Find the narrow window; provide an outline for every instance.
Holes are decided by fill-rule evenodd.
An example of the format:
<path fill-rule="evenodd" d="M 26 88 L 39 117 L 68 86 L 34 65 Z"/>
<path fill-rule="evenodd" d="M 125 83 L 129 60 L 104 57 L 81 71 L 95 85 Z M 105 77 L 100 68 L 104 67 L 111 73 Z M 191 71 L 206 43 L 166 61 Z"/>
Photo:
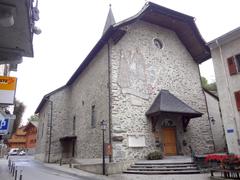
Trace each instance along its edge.
<path fill-rule="evenodd" d="M 236 62 L 236 64 L 238 72 L 240 72 L 240 54 L 239 54 L 235 56 Z"/>
<path fill-rule="evenodd" d="M 233 94 L 235 94 L 235 98 L 236 102 L 237 110 L 240 111 L 240 91 L 238 91 Z"/>
<path fill-rule="evenodd" d="M 94 128 L 96 127 L 96 118 L 95 115 L 96 117 L 95 112 L 95 105 L 92 105 L 91 112 L 91 127 Z"/>
<path fill-rule="evenodd" d="M 42 129 L 41 138 L 43 136 L 44 130 L 44 122 L 42 125 Z"/>
<path fill-rule="evenodd" d="M 233 55 L 231 58 L 230 56 L 227 60 L 229 71 L 230 75 L 233 75 L 237 73 L 237 69 L 235 63 Z"/>
<path fill-rule="evenodd" d="M 76 116 L 74 116 L 73 119 L 73 135 L 75 135 L 76 123 Z"/>

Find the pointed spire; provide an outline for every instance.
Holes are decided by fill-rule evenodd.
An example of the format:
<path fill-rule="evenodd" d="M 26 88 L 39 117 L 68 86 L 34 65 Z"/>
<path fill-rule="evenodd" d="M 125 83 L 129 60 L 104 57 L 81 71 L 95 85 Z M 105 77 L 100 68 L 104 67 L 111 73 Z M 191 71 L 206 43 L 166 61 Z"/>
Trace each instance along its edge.
<path fill-rule="evenodd" d="M 115 20 L 111 9 L 111 4 L 109 4 L 109 11 L 105 25 L 103 30 L 103 34 L 106 32 L 111 25 L 115 24 Z"/>

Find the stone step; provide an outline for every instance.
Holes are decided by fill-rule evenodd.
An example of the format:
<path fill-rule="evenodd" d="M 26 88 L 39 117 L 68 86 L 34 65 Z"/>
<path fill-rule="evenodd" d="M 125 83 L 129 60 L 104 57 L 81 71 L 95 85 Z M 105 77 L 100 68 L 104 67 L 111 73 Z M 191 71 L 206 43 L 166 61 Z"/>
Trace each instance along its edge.
<path fill-rule="evenodd" d="M 191 162 L 136 162 L 135 165 L 192 165 L 195 163 Z"/>
<path fill-rule="evenodd" d="M 194 163 L 190 164 L 169 164 L 171 165 L 167 164 L 143 164 L 145 165 L 139 164 L 141 165 L 137 164 L 130 166 L 133 167 L 139 168 L 143 167 L 149 167 L 147 168 L 157 167 L 161 168 L 162 167 L 172 168 L 177 167 L 186 167 L 184 168 L 192 167 L 196 167 L 196 164 L 192 164 Z"/>
<path fill-rule="evenodd" d="M 158 168 L 154 167 L 150 168 L 152 167 L 149 168 L 143 167 L 140 168 L 134 167 L 131 166 L 131 167 L 126 170 L 141 171 L 178 171 L 193 170 L 199 170 L 195 167 L 189 167 L 185 168 L 184 166 L 184 168 L 180 167 L 179 169 L 179 167 L 173 168 L 168 168 L 164 167 Z"/>
<path fill-rule="evenodd" d="M 176 171 L 142 171 L 130 170 L 126 170 L 128 171 L 124 171 L 123 173 L 132 174 L 150 174 L 148 175 L 153 174 L 153 175 L 156 174 L 198 174 L 201 172 L 198 170 L 192 170 Z"/>

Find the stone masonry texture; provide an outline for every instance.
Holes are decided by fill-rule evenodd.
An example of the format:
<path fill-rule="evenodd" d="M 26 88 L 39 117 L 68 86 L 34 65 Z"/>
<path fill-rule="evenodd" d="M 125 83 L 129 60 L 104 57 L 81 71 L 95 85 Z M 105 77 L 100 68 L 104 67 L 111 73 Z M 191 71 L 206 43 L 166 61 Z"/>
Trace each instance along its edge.
<path fill-rule="evenodd" d="M 198 154 L 213 152 L 213 146 L 211 133 L 207 113 L 205 99 L 200 82 L 199 67 L 174 32 L 142 21 L 139 21 L 123 28 L 127 33 L 116 45 L 112 45 L 111 57 L 112 77 L 111 81 L 112 95 L 112 120 L 113 136 L 124 136 L 123 142 L 113 142 L 113 155 L 115 161 L 144 158 L 148 153 L 156 149 L 154 136 L 151 130 L 151 121 L 144 115 L 162 88 L 166 89 L 190 106 L 204 115 L 199 118 L 192 119 L 187 128 L 187 132 L 182 132 L 181 124 L 177 126 L 179 130 L 179 139 L 185 139 L 187 143 L 187 147 L 183 147 L 182 154 L 191 155 L 188 146 L 191 145 L 192 149 Z M 132 148 L 128 146 L 128 136 L 132 134 L 141 134 L 145 136 L 146 142 L 146 146 L 141 148 Z M 154 38 L 159 39 L 163 45 L 162 49 L 157 48 L 154 44 Z M 175 119 L 175 121 L 180 121 L 180 119 Z"/>
<path fill-rule="evenodd" d="M 51 157 L 51 162 L 61 159 L 61 147 L 59 139 L 66 136 L 77 135 L 75 150 L 75 158 L 84 159 L 101 158 L 102 149 L 102 132 L 100 126 L 100 121 L 104 119 L 109 122 L 108 70 L 110 70 L 111 108 L 112 130 L 113 162 L 142 159 L 150 152 L 160 149 L 156 146 L 151 121 L 144 115 L 151 105 L 161 89 L 165 89 L 199 112 L 203 113 L 202 117 L 190 120 L 187 129 L 187 133 L 183 131 L 181 120 L 179 116 L 170 115 L 161 118 L 157 125 L 159 132 L 161 124 L 166 119 L 171 119 L 177 130 L 177 146 L 179 154 L 190 155 L 189 145 L 198 154 L 213 152 L 213 147 L 212 138 L 207 114 L 205 98 L 202 90 L 198 66 L 177 36 L 173 31 L 141 21 L 138 21 L 130 25 L 122 27 L 127 32 L 117 44 L 110 42 L 110 69 L 108 69 L 108 50 L 106 45 L 100 50 L 93 60 L 84 70 L 71 86 L 68 86 L 54 93 L 50 96 L 50 100 L 53 101 L 53 123 Z M 42 160 L 46 161 L 48 150 L 49 129 L 48 125 L 50 109 L 49 103 L 46 103 L 41 110 L 38 137 L 37 157 Z M 140 137 L 144 139 L 145 143 L 145 147 L 129 147 L 129 137 Z M 154 38 L 158 38 L 163 44 L 162 49 L 155 46 L 154 42 Z M 94 105 L 94 116 L 96 120 L 95 127 L 91 127 L 92 109 Z M 109 123 L 106 132 L 106 142 L 108 142 L 109 138 Z M 182 145 L 182 140 L 186 141 L 187 145 Z"/>

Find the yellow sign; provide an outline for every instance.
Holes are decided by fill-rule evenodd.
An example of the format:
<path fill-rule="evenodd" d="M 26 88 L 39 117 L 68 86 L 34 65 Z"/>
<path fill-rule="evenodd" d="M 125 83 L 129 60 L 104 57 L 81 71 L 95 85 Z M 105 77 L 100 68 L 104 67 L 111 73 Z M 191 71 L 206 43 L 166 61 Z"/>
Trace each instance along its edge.
<path fill-rule="evenodd" d="M 2 76 L 0 76 L 0 90 L 15 90 L 16 88 L 16 77 Z"/>

